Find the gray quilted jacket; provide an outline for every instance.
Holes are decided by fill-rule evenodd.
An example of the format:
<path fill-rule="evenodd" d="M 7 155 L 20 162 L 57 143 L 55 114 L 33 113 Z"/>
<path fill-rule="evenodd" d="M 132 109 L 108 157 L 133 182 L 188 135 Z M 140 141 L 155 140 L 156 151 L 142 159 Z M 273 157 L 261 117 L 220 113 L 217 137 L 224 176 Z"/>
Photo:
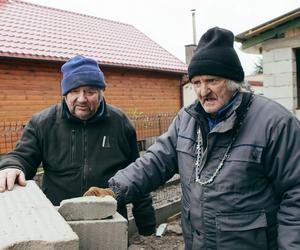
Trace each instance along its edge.
<path fill-rule="evenodd" d="M 233 106 L 226 114 L 223 120 L 208 133 L 206 115 L 198 102 L 180 111 L 169 128 L 145 154 L 125 169 L 119 171 L 109 182 L 111 188 L 117 193 L 119 202 L 128 202 L 142 194 L 154 190 L 164 183 L 179 171 L 182 189 L 182 225 L 186 249 L 257 250 L 271 249 L 300 250 L 300 123 L 291 113 L 278 104 L 264 97 L 241 93 Z M 200 126 L 201 133 L 198 140 L 202 142 L 203 153 L 198 155 L 199 161 L 198 167 L 199 181 L 196 183 L 196 174 L 195 163 L 197 159 L 197 131 Z M 223 158 L 225 165 L 217 169 Z M 210 183 L 204 185 L 199 184 L 211 179 Z"/>

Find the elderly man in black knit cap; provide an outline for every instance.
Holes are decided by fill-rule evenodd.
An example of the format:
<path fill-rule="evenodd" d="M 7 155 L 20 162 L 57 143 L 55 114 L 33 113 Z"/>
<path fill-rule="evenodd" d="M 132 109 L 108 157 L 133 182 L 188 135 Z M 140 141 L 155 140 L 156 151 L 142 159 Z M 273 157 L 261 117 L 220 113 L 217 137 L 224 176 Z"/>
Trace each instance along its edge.
<path fill-rule="evenodd" d="M 15 150 L 2 157 L 0 164 L 0 192 L 12 189 L 16 180 L 21 185 L 26 185 L 25 179 L 32 179 L 36 173 L 38 166 L 42 163 L 44 171 L 42 187 L 45 194 L 54 205 L 59 205 L 62 200 L 81 196 L 92 186 L 108 187 L 108 179 L 118 171 L 134 161 L 139 155 L 135 130 L 132 124 L 123 112 L 117 108 L 105 102 L 104 95 L 106 84 L 103 73 L 94 59 L 77 55 L 72 58 L 62 66 L 63 77 L 62 84 L 63 100 L 61 104 L 54 105 L 34 115 L 25 128 L 22 137 L 17 145 Z M 133 202 L 133 213 L 138 230 L 141 235 L 150 235 L 155 232 L 156 220 L 151 196 L 145 193 L 139 199 Z M 125 204 L 118 204 L 118 212 L 127 218 L 127 210 Z"/>
<path fill-rule="evenodd" d="M 202 37 L 188 68 L 189 76 L 199 100 L 186 108 L 182 108 L 168 129 L 145 154 L 109 180 L 109 189 L 92 188 L 86 193 L 101 195 L 113 191 L 120 203 L 127 203 L 144 193 L 152 191 L 172 177 L 175 173 L 179 173 L 182 190 L 182 226 L 186 249 L 256 250 L 275 249 L 295 250 L 300 248 L 300 123 L 291 113 L 279 104 L 264 97 L 255 95 L 243 88 L 244 73 L 238 57 L 233 47 L 234 36 L 231 31 L 217 27 L 208 30 Z"/>

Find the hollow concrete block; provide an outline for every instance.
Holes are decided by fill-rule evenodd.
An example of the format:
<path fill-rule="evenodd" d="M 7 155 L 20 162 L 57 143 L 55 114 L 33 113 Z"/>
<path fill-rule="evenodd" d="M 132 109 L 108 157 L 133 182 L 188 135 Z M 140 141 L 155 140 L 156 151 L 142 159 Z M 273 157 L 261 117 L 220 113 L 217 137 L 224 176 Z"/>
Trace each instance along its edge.
<path fill-rule="evenodd" d="M 75 233 L 79 236 L 80 240 L 80 250 L 96 249 L 99 250 L 126 250 L 128 245 L 128 225 L 127 220 L 118 213 L 115 213 L 111 218 L 96 220 L 69 221 L 68 222 Z"/>

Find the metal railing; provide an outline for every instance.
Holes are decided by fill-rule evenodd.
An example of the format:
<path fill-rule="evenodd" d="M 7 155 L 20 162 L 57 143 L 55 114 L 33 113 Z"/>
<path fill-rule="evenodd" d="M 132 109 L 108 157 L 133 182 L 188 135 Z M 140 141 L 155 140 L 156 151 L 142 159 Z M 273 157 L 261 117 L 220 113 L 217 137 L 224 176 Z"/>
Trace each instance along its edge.
<path fill-rule="evenodd" d="M 0 155 L 8 152 L 14 149 L 15 146 L 17 142 L 21 136 L 26 123 L 27 122 L 21 121 L 3 121 L 5 122 L 0 122 Z"/>
<path fill-rule="evenodd" d="M 137 139 L 140 151 L 144 151 L 146 149 L 152 144 L 154 143 L 157 137 L 167 131 L 168 128 L 174 118 L 176 114 L 177 113 L 161 113 L 157 114 L 144 114 L 136 116 L 129 116 L 132 122 L 133 122 L 136 129 L 137 135 Z"/>

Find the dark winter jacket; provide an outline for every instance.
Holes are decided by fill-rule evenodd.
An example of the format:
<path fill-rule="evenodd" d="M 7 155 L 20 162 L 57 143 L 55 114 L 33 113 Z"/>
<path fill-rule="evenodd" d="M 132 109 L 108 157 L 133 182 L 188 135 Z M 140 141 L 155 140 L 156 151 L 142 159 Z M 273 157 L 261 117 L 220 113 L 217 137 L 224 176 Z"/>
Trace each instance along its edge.
<path fill-rule="evenodd" d="M 124 203 L 144 192 L 149 192 L 157 188 L 179 171 L 182 189 L 182 225 L 186 249 L 258 250 L 275 249 L 296 250 L 300 248 L 300 123 L 292 114 L 277 103 L 260 96 L 254 96 L 250 98 L 250 94 L 240 94 L 235 103 L 223 119 L 209 132 L 205 113 L 198 102 L 181 110 L 169 128 L 146 153 L 127 168 L 118 172 L 109 182 L 111 187 L 118 195 L 117 199 Z M 197 129 L 201 128 L 200 138 L 202 142 L 203 153 L 200 158 L 199 169 L 200 181 L 196 182 L 196 175 L 195 164 L 197 156 Z M 199 184 L 212 178 L 213 181 L 205 185 Z M 223 157 L 225 161 L 223 166 L 219 165 Z"/>
<path fill-rule="evenodd" d="M 136 138 L 136 133 L 131 123 L 125 115 L 118 109 L 102 101 L 99 111 L 94 117 L 86 121 L 82 121 L 72 116 L 69 112 L 65 103 L 52 106 L 33 116 L 24 130 L 22 137 L 18 143 L 15 150 L 3 157 L 0 163 L 0 168 L 6 168 L 10 166 L 14 166 L 23 170 L 26 175 L 26 179 L 30 179 L 34 177 L 38 167 L 42 163 L 44 170 L 43 182 L 42 187 L 43 191 L 54 205 L 59 205 L 62 200 L 80 196 L 92 186 L 102 187 L 104 188 L 108 186 L 108 179 L 113 176 L 116 172 L 133 162 L 139 155 Z M 150 195 L 144 195 L 140 200 L 134 203 L 133 213 L 140 233 L 145 234 L 155 231 L 155 216 Z M 128 216 L 125 205 L 117 209 L 124 217 Z"/>

